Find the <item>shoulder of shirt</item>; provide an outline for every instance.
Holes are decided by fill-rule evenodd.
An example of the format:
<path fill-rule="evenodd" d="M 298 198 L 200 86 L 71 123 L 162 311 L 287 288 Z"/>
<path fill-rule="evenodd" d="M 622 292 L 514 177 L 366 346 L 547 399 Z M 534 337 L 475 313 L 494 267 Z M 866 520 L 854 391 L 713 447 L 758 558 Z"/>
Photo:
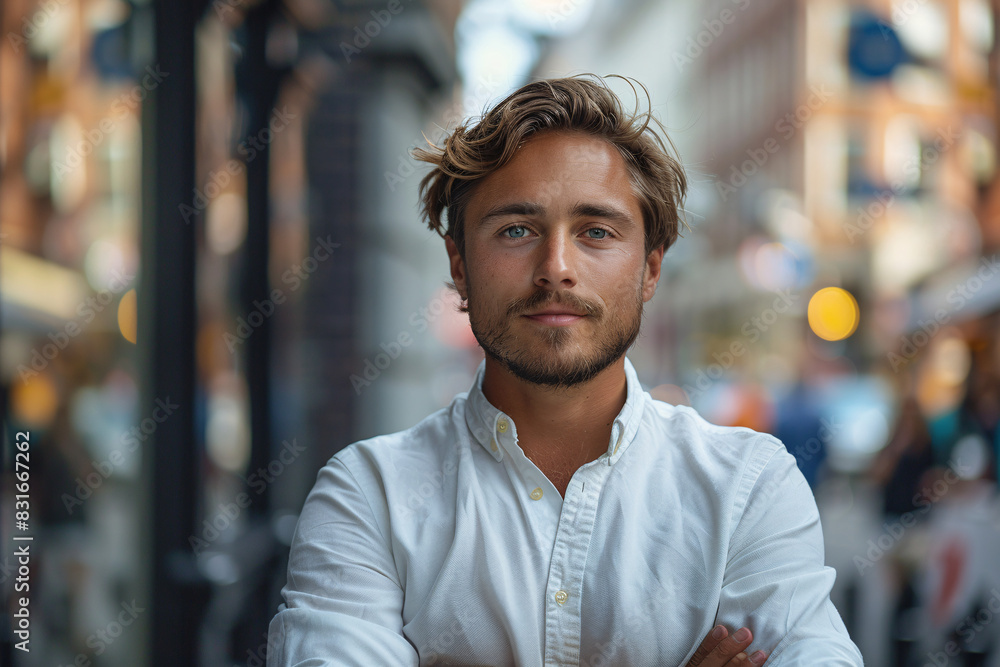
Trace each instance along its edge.
<path fill-rule="evenodd" d="M 691 472 L 698 471 L 691 478 L 709 479 L 719 488 L 730 489 L 732 494 L 732 523 L 736 525 L 754 488 L 786 489 L 796 475 L 787 478 L 786 472 L 797 469 L 794 458 L 779 439 L 770 434 L 757 431 L 747 427 L 723 426 L 710 423 L 692 407 L 669 404 L 649 397 L 650 418 L 658 422 L 651 425 L 652 430 L 663 434 L 664 441 L 670 443 L 674 465 Z M 786 494 L 768 494 L 773 500 L 794 497 Z M 780 480 L 777 485 L 771 484 L 771 480 Z M 798 473 L 801 483 L 806 483 Z"/>
<path fill-rule="evenodd" d="M 687 446 L 702 449 L 705 454 L 713 454 L 733 459 L 751 459 L 758 462 L 762 466 L 777 453 L 787 451 L 783 443 L 773 435 L 742 426 L 726 426 L 714 424 L 708 421 L 692 407 L 667 403 L 651 397 L 647 394 L 647 404 L 653 409 L 649 411 L 658 422 L 654 428 L 662 429 L 673 438 L 682 438 Z"/>

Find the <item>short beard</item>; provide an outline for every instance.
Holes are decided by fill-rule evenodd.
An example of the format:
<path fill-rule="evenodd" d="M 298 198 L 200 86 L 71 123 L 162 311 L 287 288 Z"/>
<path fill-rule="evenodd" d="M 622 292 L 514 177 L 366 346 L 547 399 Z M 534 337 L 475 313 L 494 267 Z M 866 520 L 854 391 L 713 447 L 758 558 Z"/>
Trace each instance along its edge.
<path fill-rule="evenodd" d="M 591 380 L 625 354 L 639 336 L 644 310 L 641 281 L 633 303 L 635 316 L 629 319 L 609 322 L 605 328 L 601 328 L 607 317 L 606 309 L 596 304 L 591 304 L 565 292 L 553 293 L 540 289 L 528 297 L 515 300 L 508 305 L 505 313 L 484 315 L 475 307 L 472 285 L 467 282 L 470 324 L 474 335 L 487 356 L 496 361 L 516 377 L 532 384 L 554 388 L 568 388 Z M 566 362 L 557 361 L 543 349 L 535 356 L 527 349 L 517 347 L 518 339 L 511 331 L 510 321 L 526 312 L 554 304 L 560 304 L 586 313 L 598 329 L 595 334 L 596 348 L 590 356 Z M 568 327 L 543 327 L 542 333 L 547 349 L 558 351 L 564 350 L 574 334 Z"/>

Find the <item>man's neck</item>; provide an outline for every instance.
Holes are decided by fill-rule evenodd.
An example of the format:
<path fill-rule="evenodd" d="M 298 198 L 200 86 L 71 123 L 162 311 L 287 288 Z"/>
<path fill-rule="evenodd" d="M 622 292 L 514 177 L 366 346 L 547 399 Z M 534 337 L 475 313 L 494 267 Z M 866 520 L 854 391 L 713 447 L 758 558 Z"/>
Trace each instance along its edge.
<path fill-rule="evenodd" d="M 627 385 L 623 356 L 589 381 L 570 387 L 552 388 L 529 383 L 512 374 L 498 362 L 487 356 L 482 391 L 488 401 L 513 419 L 516 427 L 519 444 L 527 456 L 540 466 L 570 467 L 574 470 L 584 463 L 594 460 L 607 450 L 613 422 L 627 400 Z"/>

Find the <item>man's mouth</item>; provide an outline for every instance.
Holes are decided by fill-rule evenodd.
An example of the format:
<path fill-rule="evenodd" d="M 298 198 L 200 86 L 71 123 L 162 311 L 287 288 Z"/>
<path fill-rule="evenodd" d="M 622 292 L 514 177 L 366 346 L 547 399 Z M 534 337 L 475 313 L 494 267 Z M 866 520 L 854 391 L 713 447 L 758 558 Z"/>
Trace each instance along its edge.
<path fill-rule="evenodd" d="M 567 326 L 582 320 L 587 316 L 578 314 L 571 311 L 554 311 L 542 311 L 538 313 L 525 315 L 527 318 L 544 325 L 553 326 Z"/>

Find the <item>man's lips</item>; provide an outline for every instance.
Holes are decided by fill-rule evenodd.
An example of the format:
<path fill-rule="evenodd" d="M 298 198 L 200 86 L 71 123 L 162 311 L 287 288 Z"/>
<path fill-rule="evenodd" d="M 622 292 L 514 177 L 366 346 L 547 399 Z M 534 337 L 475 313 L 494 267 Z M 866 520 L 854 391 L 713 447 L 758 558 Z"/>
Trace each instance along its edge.
<path fill-rule="evenodd" d="M 555 326 L 563 326 L 575 323 L 583 319 L 587 315 L 582 315 L 569 311 L 562 311 L 555 310 L 551 311 L 544 311 L 533 314 L 526 314 L 525 317 L 543 324 Z"/>

